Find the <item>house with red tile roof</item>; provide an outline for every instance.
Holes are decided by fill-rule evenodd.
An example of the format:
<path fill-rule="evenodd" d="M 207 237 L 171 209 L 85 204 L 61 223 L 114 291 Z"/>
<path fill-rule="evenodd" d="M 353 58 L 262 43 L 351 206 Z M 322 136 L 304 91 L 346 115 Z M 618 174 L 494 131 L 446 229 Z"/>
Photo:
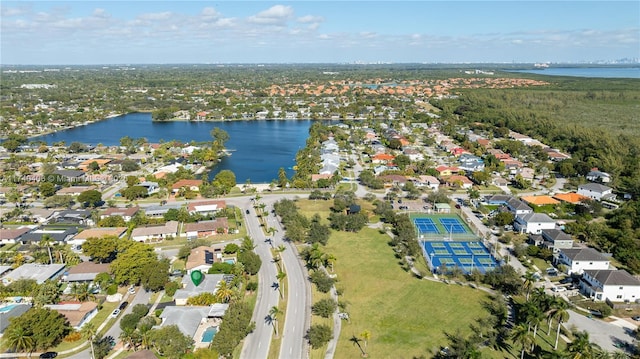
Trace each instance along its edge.
<path fill-rule="evenodd" d="M 203 181 L 201 180 L 182 179 L 178 181 L 172 185 L 172 192 L 175 193 L 179 192 L 182 189 L 187 189 L 191 191 L 198 192 L 199 190 L 199 186 L 203 185 Z"/>
<path fill-rule="evenodd" d="M 375 155 L 372 157 L 372 163 L 378 164 L 383 163 L 387 163 L 391 162 L 396 158 L 393 155 L 384 153 L 380 153 Z"/>

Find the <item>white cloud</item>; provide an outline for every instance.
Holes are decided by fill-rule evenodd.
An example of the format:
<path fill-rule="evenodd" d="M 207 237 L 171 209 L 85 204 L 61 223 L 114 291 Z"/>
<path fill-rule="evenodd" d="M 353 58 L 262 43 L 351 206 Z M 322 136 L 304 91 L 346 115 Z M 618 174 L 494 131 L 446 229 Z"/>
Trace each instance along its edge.
<path fill-rule="evenodd" d="M 276 5 L 270 8 L 259 13 L 255 15 L 248 17 L 248 22 L 256 24 L 267 25 L 281 26 L 285 26 L 287 21 L 292 17 L 294 12 L 292 6 Z"/>
<path fill-rule="evenodd" d="M 25 15 L 30 13 L 30 9 L 29 8 L 25 6 L 15 7 L 11 7 L 1 6 L 0 9 L 0 16 L 5 17 L 12 17 Z"/>
<path fill-rule="evenodd" d="M 167 20 L 171 18 L 173 13 L 169 12 L 160 12 L 158 13 L 150 13 L 142 14 L 137 17 L 138 18 L 142 20 L 156 21 L 161 20 Z"/>
<path fill-rule="evenodd" d="M 324 22 L 324 18 L 320 16 L 317 16 L 308 15 L 297 18 L 296 21 L 299 23 L 319 23 Z"/>

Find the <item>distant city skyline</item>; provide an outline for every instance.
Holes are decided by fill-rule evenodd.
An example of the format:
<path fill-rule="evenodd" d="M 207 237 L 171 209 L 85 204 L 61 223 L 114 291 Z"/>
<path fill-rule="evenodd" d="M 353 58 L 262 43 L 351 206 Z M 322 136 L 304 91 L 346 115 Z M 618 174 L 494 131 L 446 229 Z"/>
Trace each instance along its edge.
<path fill-rule="evenodd" d="M 416 63 L 596 62 L 640 58 L 640 1 L 310 1 L 277 2 L 259 1 L 65 1 L 1 1 L 0 6 L 0 64 L 49 65 L 216 63 Z"/>

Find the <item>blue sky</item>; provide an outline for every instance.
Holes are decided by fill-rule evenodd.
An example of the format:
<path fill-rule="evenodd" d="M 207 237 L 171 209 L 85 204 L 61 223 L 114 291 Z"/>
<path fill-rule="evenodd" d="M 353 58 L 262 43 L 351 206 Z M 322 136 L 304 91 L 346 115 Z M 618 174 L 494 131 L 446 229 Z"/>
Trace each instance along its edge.
<path fill-rule="evenodd" d="M 640 57 L 640 1 L 304 1 L 282 2 L 257 1 L 1 1 L 0 64 L 242 63 L 388 62 L 462 63 L 467 62 L 578 62 Z"/>

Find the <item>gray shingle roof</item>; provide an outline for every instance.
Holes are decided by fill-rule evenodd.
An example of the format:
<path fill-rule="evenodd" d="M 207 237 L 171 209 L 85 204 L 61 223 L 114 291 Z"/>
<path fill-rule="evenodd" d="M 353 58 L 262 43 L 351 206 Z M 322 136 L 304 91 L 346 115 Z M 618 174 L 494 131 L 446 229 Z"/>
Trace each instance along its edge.
<path fill-rule="evenodd" d="M 640 286 L 640 281 L 624 270 L 585 270 L 585 273 L 594 278 L 604 285 L 623 285 Z"/>
<path fill-rule="evenodd" d="M 572 248 L 570 249 L 562 249 L 561 251 L 565 256 L 573 261 L 608 261 L 608 259 L 601 254 L 601 253 L 594 249 L 590 248 Z"/>

